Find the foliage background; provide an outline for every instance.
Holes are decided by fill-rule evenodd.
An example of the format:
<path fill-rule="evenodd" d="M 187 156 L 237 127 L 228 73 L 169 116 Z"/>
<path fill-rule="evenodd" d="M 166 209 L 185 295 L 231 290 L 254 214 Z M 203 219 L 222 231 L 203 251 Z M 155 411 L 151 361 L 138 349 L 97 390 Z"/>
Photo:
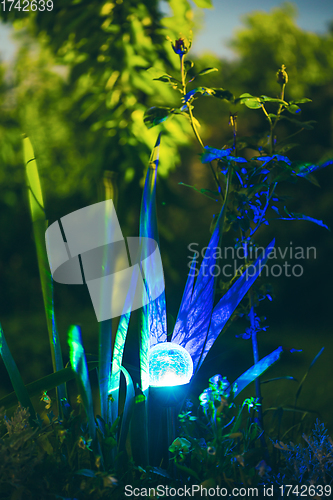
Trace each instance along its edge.
<path fill-rule="evenodd" d="M 51 223 L 63 215 L 101 199 L 103 170 L 112 170 L 118 173 L 118 213 L 124 236 L 136 236 L 143 175 L 158 129 L 147 130 L 143 123 L 144 110 L 153 105 L 175 105 L 175 91 L 151 79 L 158 73 L 176 74 L 178 61 L 166 37 L 188 36 L 190 28 L 198 29 L 199 22 L 188 0 L 169 0 L 172 17 L 164 17 L 156 0 L 79 1 L 58 0 L 50 13 L 0 15 L 6 22 L 15 24 L 20 49 L 13 65 L 0 65 L 0 223 L 2 244 L 0 250 L 0 316 L 5 333 L 25 381 L 29 382 L 50 372 L 51 366 L 35 252 L 28 210 L 21 145 L 21 133 L 29 134 L 36 153 L 42 179 L 48 219 Z M 303 120 L 317 120 L 314 131 L 305 131 L 297 137 L 298 147 L 290 151 L 290 158 L 318 162 L 333 157 L 333 32 L 320 36 L 297 28 L 295 9 L 289 4 L 268 13 L 248 14 L 242 30 L 230 41 L 237 57 L 234 61 L 220 60 L 210 53 L 195 60 L 197 70 L 213 65 L 220 70 L 206 77 L 211 87 L 223 87 L 238 95 L 244 92 L 277 95 L 275 72 L 284 62 L 289 75 L 287 98 L 308 97 L 314 101 L 303 110 Z M 304 261 L 304 275 L 299 278 L 273 278 L 275 300 L 261 306 L 270 328 L 259 340 L 262 357 L 279 345 L 304 350 L 271 369 L 271 375 L 292 375 L 300 379 L 314 356 L 324 344 L 326 348 L 319 364 L 315 365 L 301 396 L 300 405 L 320 411 L 329 428 L 333 429 L 330 394 L 333 389 L 331 364 L 332 348 L 331 328 L 332 235 L 321 228 L 299 221 L 272 225 L 259 235 L 260 243 L 267 244 L 274 235 L 279 247 L 313 246 L 317 247 L 317 259 Z M 213 188 L 208 168 L 199 162 L 199 149 L 192 137 L 188 124 L 175 117 L 163 126 L 161 174 L 158 189 L 161 248 L 166 278 L 166 289 L 169 312 L 176 316 L 187 272 L 189 242 L 198 242 L 201 248 L 208 242 L 210 221 L 218 209 L 213 203 L 177 183 L 182 182 L 204 188 Z M 56 312 L 63 349 L 67 352 L 66 332 L 70 324 L 81 323 L 87 352 L 97 352 L 97 326 L 87 289 L 55 285 Z M 196 391 L 203 390 L 210 376 L 220 372 L 231 381 L 252 364 L 250 343 L 234 336 L 244 330 L 244 325 L 234 323 L 213 349 L 203 367 Z M 333 228 L 332 168 L 317 173 L 320 189 L 305 182 L 287 186 L 287 193 L 294 197 L 293 210 L 320 219 Z M 230 138 L 228 105 L 205 98 L 198 102 L 196 116 L 200 119 L 205 143 L 219 148 Z M 260 112 L 241 108 L 239 112 L 239 136 L 264 131 L 265 121 Z M 295 392 L 288 381 L 262 387 L 266 404 L 280 403 Z M 128 362 L 134 362 L 136 332 L 134 327 L 126 354 Z M 11 389 L 2 361 L 0 396 Z M 282 123 L 278 132 L 281 138 L 293 132 Z M 208 0 L 197 0 L 197 5 L 208 6 Z"/>

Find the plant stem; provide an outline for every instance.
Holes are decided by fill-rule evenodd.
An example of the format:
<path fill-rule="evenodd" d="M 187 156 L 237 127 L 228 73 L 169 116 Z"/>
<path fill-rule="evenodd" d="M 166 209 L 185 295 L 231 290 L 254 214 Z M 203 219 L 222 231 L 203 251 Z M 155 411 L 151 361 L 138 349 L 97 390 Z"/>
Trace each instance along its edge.
<path fill-rule="evenodd" d="M 257 334 L 255 322 L 255 317 L 253 301 L 251 288 L 248 293 L 249 297 L 250 305 L 250 311 L 249 315 L 250 319 L 252 335 L 251 334 L 254 364 L 258 363 L 260 359 L 259 354 Z M 258 376 L 255 380 L 255 387 L 256 397 L 261 404 L 262 401 L 262 397 L 261 393 L 260 380 Z M 264 432 L 264 427 L 262 410 L 262 406 L 258 406 L 258 422 L 260 427 Z M 267 445 L 264 434 L 263 432 L 260 437 L 261 445 L 267 450 Z"/>
<path fill-rule="evenodd" d="M 201 147 L 204 151 L 205 147 L 196 126 L 190 102 L 185 102 L 189 112 L 189 120 L 193 131 L 195 136 Z M 182 92 L 185 97 L 186 94 L 186 81 L 184 67 L 184 54 L 180 55 L 181 74 Z M 214 170 L 213 166 L 211 162 L 209 162 L 210 168 L 218 191 L 223 201 L 223 197 L 222 190 L 219 180 Z"/>

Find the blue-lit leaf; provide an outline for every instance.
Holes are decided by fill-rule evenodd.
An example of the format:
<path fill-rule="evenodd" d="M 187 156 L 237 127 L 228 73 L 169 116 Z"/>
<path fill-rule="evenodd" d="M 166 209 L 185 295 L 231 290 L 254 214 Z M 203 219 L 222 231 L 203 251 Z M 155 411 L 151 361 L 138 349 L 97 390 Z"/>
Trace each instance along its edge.
<path fill-rule="evenodd" d="M 291 165 L 291 162 L 288 157 L 275 154 L 276 155 L 268 156 L 259 156 L 251 158 L 251 160 L 259 161 L 262 162 L 262 166 L 264 166 L 269 162 L 273 160 L 282 161 L 289 165 Z"/>
<path fill-rule="evenodd" d="M 235 397 L 246 387 L 263 373 L 273 364 L 279 359 L 283 350 L 281 346 L 274 351 L 262 359 L 239 377 L 234 383 L 234 391 Z"/>
<path fill-rule="evenodd" d="M 231 161 L 234 161 L 238 163 L 246 163 L 247 161 L 245 158 L 241 157 L 235 157 L 231 155 L 230 154 L 232 150 L 231 148 L 225 149 L 221 149 L 211 148 L 206 146 L 205 148 L 206 152 L 201 155 L 201 159 L 202 163 L 207 163 L 216 159 Z"/>
<path fill-rule="evenodd" d="M 274 378 L 261 381 L 259 382 L 262 384 L 268 383 L 280 380 L 291 380 L 297 382 L 299 381 L 295 378 L 291 376 L 279 376 L 281 377 L 276 377 Z"/>
<path fill-rule="evenodd" d="M 223 216 L 223 207 L 220 213 L 213 233 L 201 264 L 197 277 L 191 298 L 189 300 L 189 294 L 190 290 L 193 285 L 193 277 L 195 266 L 193 261 L 186 287 L 180 311 L 176 323 L 172 338 L 172 342 L 179 344 L 189 352 L 193 361 L 193 369 L 195 370 L 198 364 L 205 344 L 210 323 L 213 306 L 215 288 L 214 283 L 216 278 L 215 273 L 210 272 L 216 265 L 218 256 L 216 250 L 220 245 Z M 190 306 L 185 310 L 185 301 L 190 302 Z"/>
<path fill-rule="evenodd" d="M 79 389 L 79 391 L 87 417 L 90 437 L 94 440 L 96 436 L 96 427 L 94 417 L 93 402 L 89 378 L 88 373 L 88 369 L 84 349 L 82 343 L 80 328 L 76 325 L 70 327 L 68 335 L 68 341 L 70 349 L 70 360 L 72 368 L 76 374 L 76 378 Z"/>
<path fill-rule="evenodd" d="M 209 95 L 209 96 L 213 95 L 213 90 L 209 88 L 205 87 L 196 87 L 190 91 L 184 96 L 182 98 L 182 102 L 186 104 L 188 102 L 191 100 L 193 100 L 196 94 L 201 95 Z"/>
<path fill-rule="evenodd" d="M 149 386 L 148 363 L 148 349 L 159 342 L 167 342 L 166 311 L 165 294 L 164 291 L 154 300 L 149 302 L 142 310 L 142 318 L 140 344 L 140 365 L 142 390 L 145 391 Z M 146 177 L 141 206 L 140 217 L 140 238 L 152 238 L 159 244 L 156 210 L 156 187 L 157 171 L 159 158 L 160 136 L 159 135 L 152 153 Z M 144 249 L 142 249 L 141 261 L 149 256 L 144 254 Z"/>
<path fill-rule="evenodd" d="M 203 344 L 198 339 L 197 343 L 199 353 L 190 351 L 195 367 L 199 368 L 204 360 L 210 349 L 231 316 L 242 299 L 259 275 L 261 270 L 274 246 L 276 240 L 273 240 L 267 247 L 263 253 L 243 274 L 220 300 L 213 310 L 207 339 Z M 193 350 L 196 347 L 191 346 Z"/>
<path fill-rule="evenodd" d="M 321 221 L 305 215 L 304 214 L 289 212 L 285 206 L 284 208 L 285 212 L 287 213 L 288 217 L 280 217 L 281 220 L 306 220 L 314 223 L 329 230 L 330 232 L 330 228 Z"/>
<path fill-rule="evenodd" d="M 130 319 L 130 312 L 122 315 L 119 321 L 114 343 L 112 359 L 112 367 L 110 385 L 110 392 L 107 399 L 111 409 L 111 422 L 114 423 L 118 416 L 119 395 L 120 381 L 120 373 L 122 368 L 122 364 L 124 348 Z"/>
<path fill-rule="evenodd" d="M 216 159 L 220 159 L 224 158 L 230 154 L 232 150 L 231 148 L 225 149 L 219 149 L 213 148 L 206 146 L 205 148 L 206 152 L 201 155 L 201 159 L 202 163 L 207 163 Z"/>
<path fill-rule="evenodd" d="M 80 469 L 80 470 L 75 472 L 75 474 L 84 476 L 94 478 L 92 477 L 96 477 L 96 476 L 95 472 L 90 469 Z"/>
<path fill-rule="evenodd" d="M 314 172 L 322 169 L 333 164 L 333 159 L 330 159 L 323 163 L 317 165 L 315 164 L 307 163 L 299 161 L 292 162 L 292 166 L 295 170 L 297 176 L 302 177 L 318 185 L 319 185 L 315 178 L 310 175 Z"/>

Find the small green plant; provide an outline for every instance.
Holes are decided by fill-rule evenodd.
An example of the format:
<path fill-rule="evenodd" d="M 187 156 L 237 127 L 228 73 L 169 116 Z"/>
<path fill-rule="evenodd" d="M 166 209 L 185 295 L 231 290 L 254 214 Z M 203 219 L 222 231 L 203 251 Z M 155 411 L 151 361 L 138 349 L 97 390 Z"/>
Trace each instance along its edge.
<path fill-rule="evenodd" d="M 209 387 L 199 396 L 200 406 L 196 417 L 189 408 L 179 415 L 182 437 L 178 437 L 169 448 L 178 469 L 186 476 L 190 475 L 193 482 L 198 480 L 202 484 L 206 481 L 215 486 L 225 487 L 229 489 L 235 484 L 254 484 L 258 482 L 259 476 L 255 474 L 255 468 L 262 455 L 262 450 L 254 445 L 262 431 L 253 418 L 260 405 L 256 398 L 247 398 L 239 407 L 234 401 L 237 391 L 236 385 L 230 385 L 226 378 L 216 375 L 209 380 Z"/>

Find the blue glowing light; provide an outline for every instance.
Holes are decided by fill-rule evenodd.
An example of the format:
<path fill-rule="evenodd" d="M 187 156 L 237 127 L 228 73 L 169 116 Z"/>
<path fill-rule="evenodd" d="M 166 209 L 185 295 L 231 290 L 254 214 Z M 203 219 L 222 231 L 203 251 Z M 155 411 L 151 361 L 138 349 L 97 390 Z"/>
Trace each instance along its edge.
<path fill-rule="evenodd" d="M 160 387 L 181 385 L 186 384 L 190 381 L 193 373 L 193 364 L 192 359 L 189 353 L 186 349 L 175 343 L 169 342 L 163 342 L 156 345 L 149 350 L 149 370 L 150 386 Z"/>

